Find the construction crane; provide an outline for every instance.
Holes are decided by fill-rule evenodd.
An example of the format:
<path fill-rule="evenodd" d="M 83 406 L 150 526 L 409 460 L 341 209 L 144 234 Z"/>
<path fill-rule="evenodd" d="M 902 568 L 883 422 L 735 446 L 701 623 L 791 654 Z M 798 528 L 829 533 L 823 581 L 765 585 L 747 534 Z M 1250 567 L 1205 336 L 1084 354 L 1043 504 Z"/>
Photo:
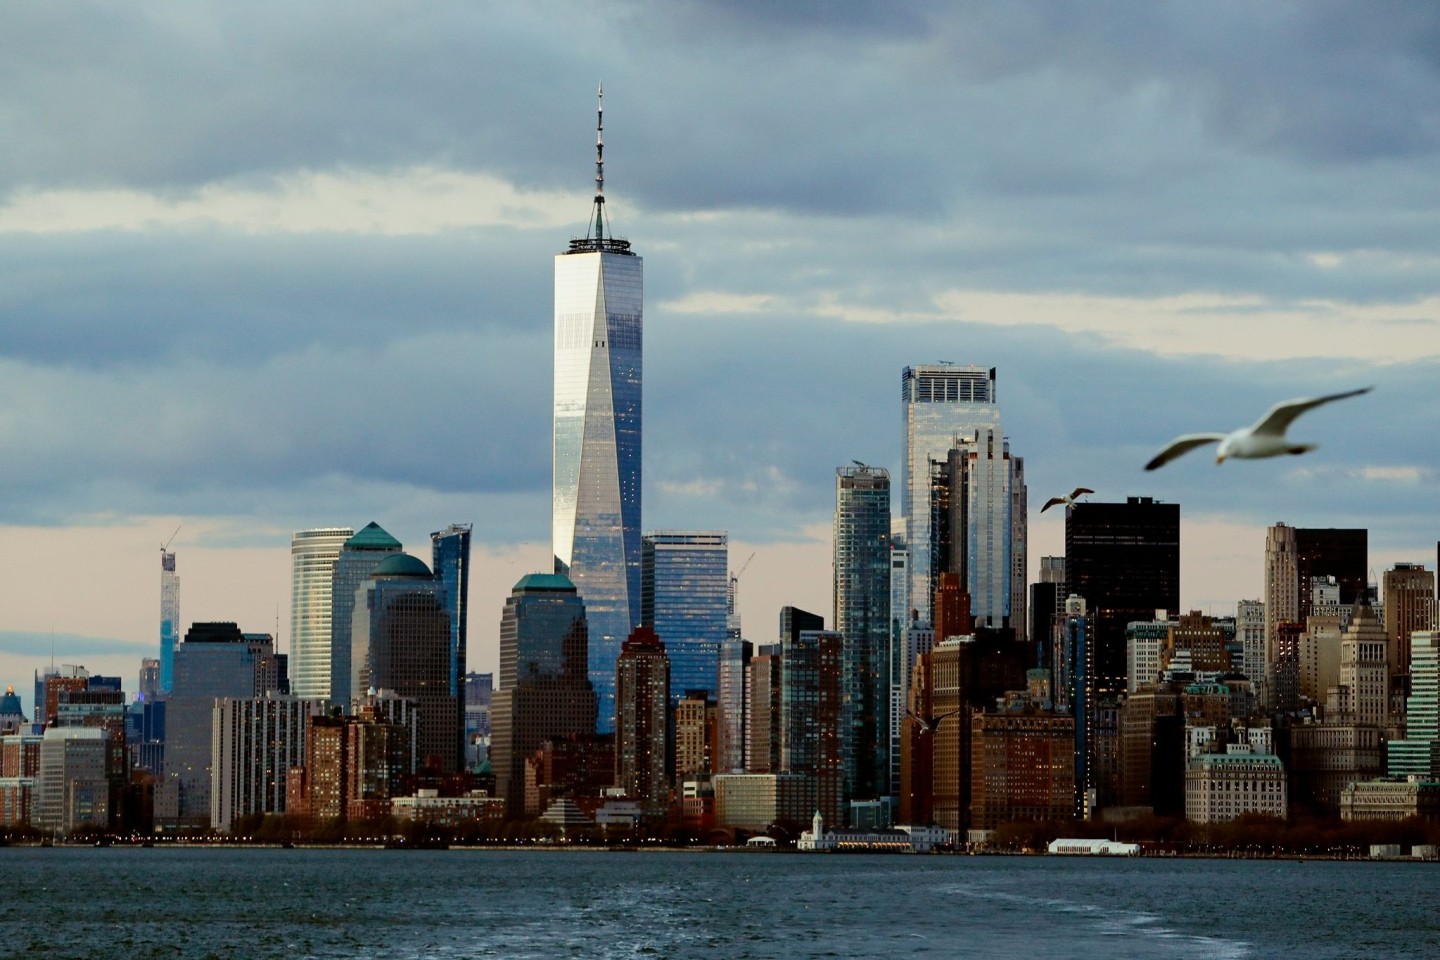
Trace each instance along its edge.
<path fill-rule="evenodd" d="M 161 546 L 162 553 L 168 551 L 168 547 L 178 534 L 178 533 L 183 526 L 183 521 L 165 542 Z"/>
<path fill-rule="evenodd" d="M 727 596 L 728 615 L 732 618 L 736 616 L 736 609 L 739 579 L 753 560 L 756 554 L 753 552 L 741 566 L 738 572 L 730 572 Z"/>

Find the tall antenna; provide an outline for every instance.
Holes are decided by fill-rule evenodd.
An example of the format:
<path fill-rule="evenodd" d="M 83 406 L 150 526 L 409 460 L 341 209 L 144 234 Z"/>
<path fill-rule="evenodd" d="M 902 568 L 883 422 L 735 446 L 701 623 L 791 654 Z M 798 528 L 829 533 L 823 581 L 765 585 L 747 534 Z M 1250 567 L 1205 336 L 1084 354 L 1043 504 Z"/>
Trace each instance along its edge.
<path fill-rule="evenodd" d="M 596 240 L 604 240 L 604 183 L 603 160 L 603 80 L 597 88 L 597 113 L 596 174 L 595 178 L 596 192 L 594 200 L 595 214 L 594 228 Z"/>

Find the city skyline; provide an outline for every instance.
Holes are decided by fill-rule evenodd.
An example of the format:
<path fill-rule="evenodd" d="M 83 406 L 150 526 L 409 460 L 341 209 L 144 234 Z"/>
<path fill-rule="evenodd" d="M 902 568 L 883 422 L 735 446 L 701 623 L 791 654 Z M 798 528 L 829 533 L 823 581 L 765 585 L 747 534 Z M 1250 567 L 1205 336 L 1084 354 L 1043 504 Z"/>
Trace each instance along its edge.
<path fill-rule="evenodd" d="M 545 396 L 551 329 L 545 318 L 545 260 L 581 229 L 594 79 L 612 93 L 613 205 L 651 262 L 645 527 L 729 530 L 732 559 L 757 554 L 739 588 L 748 637 L 769 643 L 781 605 L 828 610 L 833 469 L 856 458 L 900 474 L 892 384 L 900 368 L 946 359 L 1000 369 L 1007 434 L 1025 459 L 1033 504 L 1084 483 L 1104 502 L 1146 495 L 1182 506 L 1181 606 L 1209 609 L 1262 595 L 1264 534 L 1271 524 L 1368 528 L 1372 568 L 1436 559 L 1433 373 L 1440 353 L 1431 182 L 1435 82 L 1414 42 L 1425 24 L 1342 6 L 1318 12 L 1150 11 L 1080 21 L 1076 30 L 979 11 L 941 21 L 903 5 L 884 13 L 651 8 L 624 29 L 583 8 L 559 31 L 625 51 L 561 56 L 541 15 L 509 10 L 483 30 L 458 8 L 439 7 L 417 28 L 398 81 L 372 92 L 361 78 L 394 14 L 362 5 L 338 37 L 322 42 L 307 19 L 281 17 L 273 43 L 329 43 L 323 71 L 339 98 L 315 108 L 265 84 L 217 130 L 208 121 L 228 68 L 267 74 L 280 50 L 237 19 L 116 20 L 136 42 L 102 51 L 83 38 L 58 48 L 93 65 L 84 77 L 50 84 L 45 38 L 74 35 L 69 15 L 19 14 L 3 43 L 24 89 L 41 98 L 5 126 L 17 150 L 0 172 L 0 264 L 13 285 L 0 303 L 5 420 L 0 571 L 14 587 L 0 623 L 0 668 L 21 680 L 50 656 L 110 674 L 156 652 L 154 550 L 184 520 L 173 549 L 184 578 L 182 623 L 229 619 L 290 645 L 287 541 L 295 530 L 379 522 L 419 556 L 428 533 L 456 518 L 474 523 L 471 666 L 491 669 L 502 600 L 522 574 L 548 570 Z M 1303 459 L 1215 468 L 1197 458 L 1147 478 L 1140 467 L 1171 436 L 1330 385 L 1377 387 L 1373 395 L 1308 416 L 1295 432 L 1322 449 Z M 1062 553 L 1062 524 L 1030 507 L 1029 560 Z M 471 81 L 455 100 L 433 70 L 464 72 L 509 68 L 504 95 Z M 780 57 L 818 36 L 846 55 Z M 416 117 L 444 118 L 438 128 L 386 110 L 397 94 Z M 1388 50 L 1405 69 L 1373 71 L 1372 50 Z M 835 244 L 836 228 L 885 243 Z M 688 83 L 660 85 L 683 60 Z M 99 111 L 134 120 L 121 131 Z"/>

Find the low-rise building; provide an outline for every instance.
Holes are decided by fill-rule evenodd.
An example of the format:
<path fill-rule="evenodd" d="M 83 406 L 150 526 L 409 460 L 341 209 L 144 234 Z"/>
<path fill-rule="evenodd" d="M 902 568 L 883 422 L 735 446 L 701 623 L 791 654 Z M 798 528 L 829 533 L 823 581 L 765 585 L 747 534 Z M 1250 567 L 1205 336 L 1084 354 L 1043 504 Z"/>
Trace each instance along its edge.
<path fill-rule="evenodd" d="M 1287 794 L 1286 773 L 1282 762 L 1277 756 L 1252 753 L 1246 744 L 1231 744 L 1227 753 L 1203 753 L 1189 761 L 1186 774 L 1186 817 L 1194 823 L 1228 822 L 1246 814 L 1260 814 L 1284 818 L 1287 812 Z"/>
<path fill-rule="evenodd" d="M 1400 778 L 1388 777 L 1350 783 L 1342 790 L 1340 804 L 1341 817 L 1345 820 L 1367 820 L 1398 821 L 1414 817 L 1431 822 L 1440 821 L 1440 783 L 1422 777 Z"/>
<path fill-rule="evenodd" d="M 503 799 L 490 796 L 487 790 L 473 790 L 462 796 L 440 796 L 437 790 L 421 788 L 412 796 L 391 797 L 390 802 L 391 813 L 397 819 L 416 821 L 438 826 L 453 827 L 466 823 L 485 822 L 504 822 L 506 805 Z"/>
<path fill-rule="evenodd" d="M 803 774 L 778 773 L 774 774 L 720 774 L 712 779 L 715 792 L 716 822 L 719 826 L 761 831 L 776 823 L 804 824 L 814 811 L 814 790 L 809 777 Z"/>

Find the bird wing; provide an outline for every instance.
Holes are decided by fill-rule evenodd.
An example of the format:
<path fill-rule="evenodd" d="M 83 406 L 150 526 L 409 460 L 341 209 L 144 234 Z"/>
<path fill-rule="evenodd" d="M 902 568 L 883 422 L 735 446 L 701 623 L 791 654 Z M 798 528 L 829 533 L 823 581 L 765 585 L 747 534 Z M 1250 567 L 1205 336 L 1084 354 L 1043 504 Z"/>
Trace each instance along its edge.
<path fill-rule="evenodd" d="M 1040 511 L 1042 513 L 1054 506 L 1063 504 L 1067 502 L 1065 498 L 1057 497 L 1051 497 L 1042 507 Z"/>
<path fill-rule="evenodd" d="M 1088 488 L 1080 487 L 1076 487 L 1070 495 L 1068 499 L 1073 500 L 1085 494 L 1092 494 L 1095 492 Z"/>
<path fill-rule="evenodd" d="M 1183 435 L 1176 438 L 1165 448 L 1144 466 L 1146 470 L 1153 470 L 1195 448 L 1222 440 L 1227 435 L 1218 433 L 1199 433 Z"/>
<path fill-rule="evenodd" d="M 1309 399 L 1302 398 L 1285 401 L 1274 405 L 1251 429 L 1252 434 L 1282 437 L 1291 423 L 1300 415 L 1306 411 L 1329 402 L 1367 393 L 1373 388 L 1368 387 Z"/>

